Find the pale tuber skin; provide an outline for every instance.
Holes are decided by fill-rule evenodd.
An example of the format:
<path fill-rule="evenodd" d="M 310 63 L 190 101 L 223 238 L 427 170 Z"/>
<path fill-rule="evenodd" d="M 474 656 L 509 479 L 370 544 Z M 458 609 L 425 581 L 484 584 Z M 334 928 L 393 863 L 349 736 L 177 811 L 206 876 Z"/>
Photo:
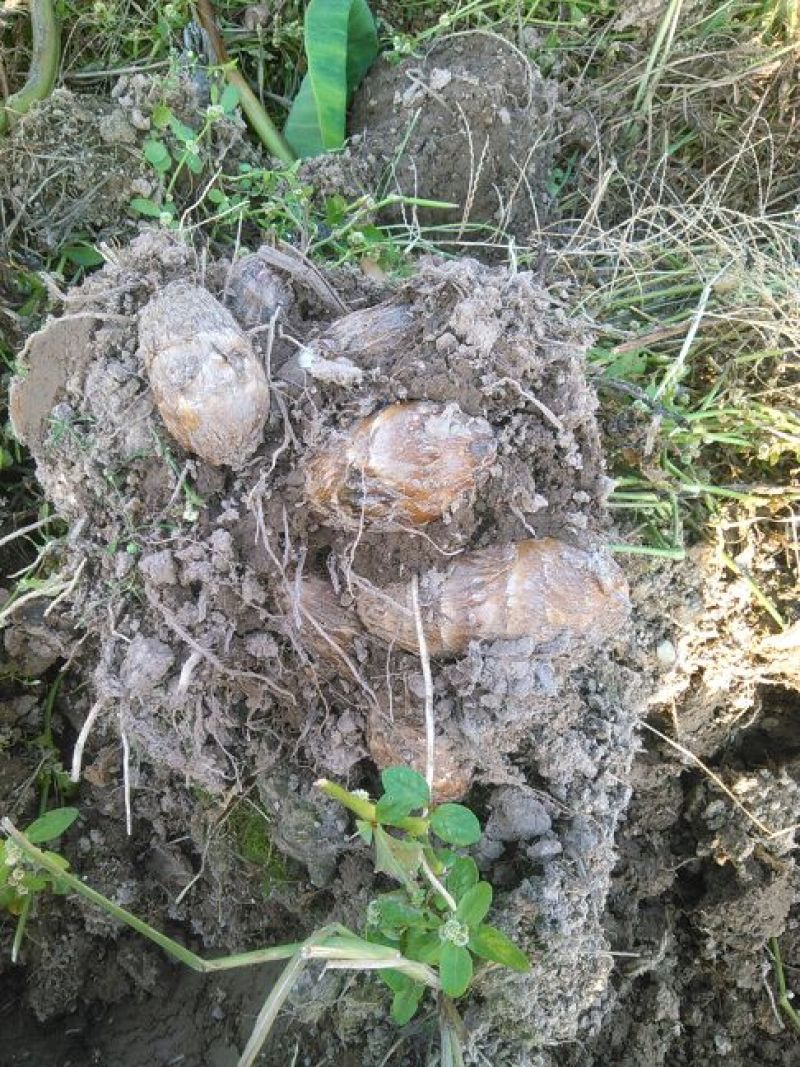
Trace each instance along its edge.
<path fill-rule="evenodd" d="M 305 466 L 307 496 L 313 508 L 331 525 L 343 528 L 399 529 L 424 525 L 440 518 L 464 497 L 472 492 L 495 461 L 497 447 L 491 426 L 481 418 L 468 416 L 455 404 L 444 405 L 427 402 L 394 403 L 360 421 L 346 431 L 334 435 L 328 444 L 310 457 Z"/>
<path fill-rule="evenodd" d="M 231 310 L 239 323 L 248 329 L 267 325 L 292 304 L 292 294 L 289 288 L 260 254 L 256 252 L 238 259 L 231 269 L 226 287 L 226 294 L 229 298 Z"/>
<path fill-rule="evenodd" d="M 269 385 L 263 368 L 245 334 L 225 308 L 205 288 L 178 281 L 159 291 L 139 313 L 139 350 L 159 412 L 170 435 L 187 451 L 195 454 L 213 466 L 241 467 L 260 445 L 270 405 Z"/>
<path fill-rule="evenodd" d="M 620 568 L 605 552 L 581 550 L 558 540 L 547 538 L 491 547 L 458 557 L 443 573 L 431 571 L 420 580 L 423 627 L 431 657 L 464 652 L 471 641 L 529 638 L 540 646 L 558 639 L 579 640 L 595 644 L 614 634 L 629 615 L 628 585 Z M 358 592 L 356 610 L 367 631 L 410 652 L 418 653 L 418 639 L 408 582 L 390 585 L 377 591 L 365 586 Z"/>
<path fill-rule="evenodd" d="M 463 653 L 471 641 L 491 641 L 530 638 L 538 646 L 560 639 L 598 644 L 615 633 L 629 616 L 628 586 L 622 570 L 605 551 L 580 549 L 552 537 L 490 547 L 457 557 L 443 573 L 434 569 L 420 578 L 420 600 L 423 628 L 431 657 Z M 418 641 L 409 581 L 376 588 L 360 582 L 354 608 L 343 607 L 327 580 L 307 575 L 300 584 L 300 600 L 303 615 L 311 614 L 317 623 L 346 653 L 352 651 L 354 638 L 364 632 L 406 651 L 418 654 Z M 331 658 L 331 647 L 320 648 L 317 636 L 309 642 L 324 658 Z"/>

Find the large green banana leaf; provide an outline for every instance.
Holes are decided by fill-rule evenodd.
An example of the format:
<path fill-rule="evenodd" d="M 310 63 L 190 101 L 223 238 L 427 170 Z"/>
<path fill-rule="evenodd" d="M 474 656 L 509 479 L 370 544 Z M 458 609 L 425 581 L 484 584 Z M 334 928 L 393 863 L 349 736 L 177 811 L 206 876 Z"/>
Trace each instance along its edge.
<path fill-rule="evenodd" d="M 353 93 L 377 55 L 378 43 L 374 19 L 365 0 L 311 0 L 305 15 L 305 44 L 309 68 L 285 124 L 284 136 L 298 157 L 309 157 L 340 148 L 345 140 L 346 111 Z"/>

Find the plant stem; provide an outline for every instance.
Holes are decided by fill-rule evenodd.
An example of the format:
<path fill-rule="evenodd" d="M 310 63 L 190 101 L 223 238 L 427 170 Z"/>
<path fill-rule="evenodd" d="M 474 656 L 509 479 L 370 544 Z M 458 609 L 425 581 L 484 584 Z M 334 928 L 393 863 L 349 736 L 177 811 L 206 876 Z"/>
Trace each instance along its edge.
<path fill-rule="evenodd" d="M 223 66 L 226 80 L 237 89 L 241 106 L 253 130 L 267 149 L 285 164 L 291 165 L 297 158 L 283 136 L 276 127 L 241 73 L 233 67 L 217 24 L 212 3 L 208 0 L 197 0 L 197 11 L 199 20 L 203 28 L 208 35 L 218 63 Z"/>
<path fill-rule="evenodd" d="M 64 871 L 26 838 L 8 819 L 4 818 L 0 824 L 2 828 L 17 844 L 23 853 L 39 867 L 45 869 L 56 878 L 58 882 L 93 903 L 112 916 L 132 928 L 158 945 L 171 956 L 195 970 L 204 973 L 246 966 L 290 958 L 299 950 L 300 944 L 290 944 L 238 954 L 214 960 L 205 960 L 103 895 L 85 884 L 76 876 Z"/>
<path fill-rule="evenodd" d="M 54 750 L 54 742 L 52 732 L 52 718 L 55 701 L 63 676 L 59 674 L 49 689 L 45 703 L 42 736 L 42 743 L 44 748 L 50 751 Z M 35 897 L 35 893 L 29 893 L 25 900 L 17 921 L 11 952 L 11 960 L 13 964 L 17 962 L 25 931 Z M 42 780 L 38 812 L 40 816 L 46 813 L 52 779 L 51 770 L 47 769 Z"/>
<path fill-rule="evenodd" d="M 18 119 L 29 111 L 33 103 L 48 96 L 54 86 L 60 59 L 60 30 L 55 14 L 52 0 L 31 0 L 30 12 L 32 36 L 32 53 L 30 66 L 26 82 L 20 90 L 8 97 L 0 109 L 0 134 L 5 133 Z"/>
<path fill-rule="evenodd" d="M 357 817 L 374 825 L 378 823 L 375 806 L 371 801 L 356 795 L 335 783 L 325 779 L 321 779 L 314 783 L 316 787 L 354 813 Z M 393 825 L 415 837 L 421 837 L 426 833 L 429 827 L 429 821 L 425 818 L 414 816 L 408 816 L 402 819 L 398 819 Z"/>
<path fill-rule="evenodd" d="M 773 937 L 770 941 L 770 951 L 773 961 L 778 989 L 778 1004 L 796 1031 L 800 1032 L 800 1017 L 790 1001 L 785 978 L 781 955 L 777 938 Z"/>

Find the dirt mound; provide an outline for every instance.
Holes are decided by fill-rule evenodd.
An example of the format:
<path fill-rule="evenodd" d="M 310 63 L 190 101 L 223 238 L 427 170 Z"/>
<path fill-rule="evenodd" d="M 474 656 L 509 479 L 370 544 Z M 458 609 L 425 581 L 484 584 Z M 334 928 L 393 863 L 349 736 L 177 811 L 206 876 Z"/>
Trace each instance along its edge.
<path fill-rule="evenodd" d="M 122 801 L 108 759 L 121 735 L 133 750 L 131 803 L 137 833 L 160 797 L 148 848 L 164 851 L 164 835 L 191 838 L 204 859 L 203 878 L 169 910 L 207 945 L 245 948 L 265 923 L 222 885 L 231 858 L 210 845 L 209 822 L 236 796 L 251 795 L 271 817 L 271 841 L 295 866 L 299 883 L 269 892 L 272 926 L 299 934 L 314 920 L 332 917 L 357 925 L 372 888 L 341 814 L 311 790 L 319 774 L 370 785 L 377 732 L 386 759 L 421 732 L 422 681 L 419 658 L 360 631 L 346 657 L 331 655 L 297 607 L 300 576 L 326 582 L 342 611 L 350 611 L 358 588 L 376 588 L 444 567 L 463 550 L 552 536 L 592 552 L 603 544 L 607 482 L 583 359 L 591 335 L 526 273 L 487 268 L 473 261 L 422 261 L 416 276 L 390 292 L 345 270 L 322 279 L 301 265 L 283 280 L 293 293 L 278 320 L 250 328 L 248 339 L 268 370 L 273 398 L 262 447 L 237 472 L 209 466 L 178 449 L 158 416 L 138 349 L 142 307 L 171 281 L 198 284 L 235 309 L 234 268 L 160 234 L 147 232 L 67 298 L 64 314 L 29 339 L 11 404 L 16 427 L 32 450 L 45 491 L 72 525 L 62 572 L 76 579 L 52 616 L 81 637 L 75 659 L 92 683 L 71 705 L 76 729 L 91 709 L 98 718 L 83 757 L 84 776 L 112 837 L 117 860 L 104 866 L 104 846 L 74 864 L 113 893 L 126 871 Z M 530 953 L 535 967 L 528 977 L 486 969 L 467 1017 L 475 1041 L 494 1064 L 520 1064 L 524 1048 L 574 1038 L 585 1012 L 596 1009 L 612 965 L 601 919 L 614 861 L 614 831 L 626 802 L 641 677 L 611 653 L 562 636 L 541 645 L 529 638 L 471 643 L 463 656 L 435 662 L 434 679 L 438 752 L 455 754 L 473 803 L 490 823 L 480 859 L 499 891 L 498 919 Z M 484 485 L 423 529 L 333 529 L 308 510 L 303 468 L 309 454 L 359 418 L 394 401 L 448 403 L 489 422 L 497 443 L 497 459 Z M 169 847 L 172 859 L 137 879 L 133 902 L 153 919 L 167 879 L 192 879 Z M 87 991 L 58 989 L 48 1001 L 41 968 L 52 966 L 52 943 L 46 958 L 32 951 L 31 978 L 40 1018 L 73 1006 Z M 346 999 L 338 1007 L 338 1037 L 322 1020 L 319 1041 L 360 1049 L 363 1003 Z M 376 1023 L 370 1046 L 350 1062 L 374 1065 L 396 1038 Z M 206 797 L 204 817 L 187 815 L 187 785 Z M 408 1063 L 416 1062 L 427 1039 L 421 1031 L 409 1037 Z M 18 648 L 30 620 L 21 613 L 6 642 Z M 111 930 L 94 918 L 91 936 L 104 944 Z"/>
<path fill-rule="evenodd" d="M 547 214 L 550 200 L 547 190 L 559 122 L 557 85 L 544 79 L 521 51 L 505 39 L 486 32 L 469 32 L 438 40 L 421 58 L 413 57 L 398 63 L 380 59 L 357 93 L 349 120 L 350 146 L 344 156 L 310 164 L 311 182 L 325 183 L 325 171 L 332 167 L 338 192 L 354 184 L 368 190 L 457 204 L 454 210 L 408 207 L 394 216 L 435 228 L 438 241 L 491 241 L 499 233 L 513 234 L 520 244 L 526 244 Z"/>

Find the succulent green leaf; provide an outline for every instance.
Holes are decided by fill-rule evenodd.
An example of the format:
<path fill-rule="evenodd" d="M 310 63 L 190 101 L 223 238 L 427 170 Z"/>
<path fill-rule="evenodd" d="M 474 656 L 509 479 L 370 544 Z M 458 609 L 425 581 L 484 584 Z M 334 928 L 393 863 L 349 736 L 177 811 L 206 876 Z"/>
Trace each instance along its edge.
<path fill-rule="evenodd" d="M 60 836 L 78 817 L 78 809 L 70 807 L 65 807 L 51 810 L 38 818 L 25 829 L 25 835 L 31 843 L 37 844 L 51 840 Z"/>
<path fill-rule="evenodd" d="M 473 969 L 471 956 L 468 949 L 449 942 L 443 942 L 439 967 L 440 978 L 443 992 L 447 995 L 454 998 L 462 996 L 468 987 L 472 978 Z"/>
<path fill-rule="evenodd" d="M 391 1009 L 391 1015 L 394 1022 L 398 1025 L 404 1025 L 410 1021 L 416 1013 L 426 987 L 421 983 L 411 982 L 409 988 L 395 993 Z"/>
<path fill-rule="evenodd" d="M 376 816 L 379 822 L 389 825 L 395 825 L 411 813 L 413 805 L 403 798 L 387 794 L 379 798 L 375 806 Z"/>
<path fill-rule="evenodd" d="M 469 943 L 470 949 L 479 957 L 499 963 L 519 972 L 525 972 L 530 970 L 530 962 L 527 956 L 501 931 L 489 925 L 481 925 L 473 933 Z"/>
<path fill-rule="evenodd" d="M 439 805 L 432 813 L 430 822 L 431 828 L 436 835 L 447 843 L 461 847 L 465 847 L 475 843 L 480 839 L 481 833 L 480 823 L 475 815 L 467 808 L 462 805 L 450 803 Z"/>
<path fill-rule="evenodd" d="M 467 891 L 457 905 L 456 918 L 470 927 L 477 926 L 484 918 L 490 909 L 493 895 L 492 886 L 487 882 L 480 882 Z"/>
<path fill-rule="evenodd" d="M 406 802 L 410 805 L 409 811 L 427 807 L 430 802 L 430 792 L 425 778 L 410 767 L 398 766 L 385 769 L 381 775 L 381 779 L 385 794 Z"/>
<path fill-rule="evenodd" d="M 347 106 L 353 93 L 377 55 L 378 45 L 375 21 L 365 0 L 311 0 L 305 15 L 305 45 L 308 63 L 308 70 L 287 119 L 284 136 L 298 157 L 312 156 L 340 148 L 344 143 Z"/>
<path fill-rule="evenodd" d="M 470 857 L 459 857 L 454 863 L 446 878 L 446 887 L 458 903 L 465 893 L 476 885 L 479 880 L 479 873 L 475 861 Z"/>

